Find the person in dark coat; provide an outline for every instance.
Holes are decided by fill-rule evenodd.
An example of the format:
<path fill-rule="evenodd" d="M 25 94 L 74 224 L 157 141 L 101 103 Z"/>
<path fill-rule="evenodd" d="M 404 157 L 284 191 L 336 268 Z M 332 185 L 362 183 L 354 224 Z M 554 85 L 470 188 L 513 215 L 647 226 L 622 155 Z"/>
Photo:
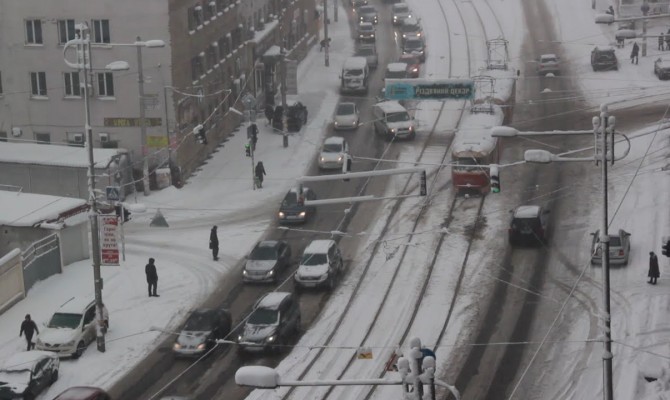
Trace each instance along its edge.
<path fill-rule="evenodd" d="M 658 38 L 658 50 L 663 51 L 666 49 L 664 47 L 665 43 L 665 38 L 663 32 L 661 32 Z"/>
<path fill-rule="evenodd" d="M 156 267 L 154 263 L 155 262 L 154 258 L 149 258 L 149 263 L 145 267 L 145 271 L 148 285 L 148 289 L 149 297 L 160 297 L 157 293 L 157 287 L 158 277 Z"/>
<path fill-rule="evenodd" d="M 638 42 L 634 42 L 630 57 L 631 59 L 631 63 L 637 65 L 638 63 L 639 47 L 637 43 Z"/>
<path fill-rule="evenodd" d="M 266 175 L 266 172 L 264 168 L 263 163 L 259 161 L 256 166 L 255 169 L 255 174 L 257 181 L 257 186 L 262 189 L 262 184 L 264 175 Z"/>
<path fill-rule="evenodd" d="M 667 33 L 665 35 L 666 46 L 665 47 L 666 50 L 670 50 L 670 28 Z"/>
<path fill-rule="evenodd" d="M 660 276 L 660 272 L 659 268 L 658 259 L 654 251 L 650 252 L 649 267 L 648 276 L 650 279 L 648 283 L 655 284 L 657 283 L 657 280 Z"/>
<path fill-rule="evenodd" d="M 268 104 L 265 106 L 264 113 L 266 118 L 268 122 L 267 125 L 271 126 L 272 124 L 272 120 L 274 113 L 274 109 L 272 105 Z"/>
<path fill-rule="evenodd" d="M 39 335 L 39 331 L 37 326 L 35 322 L 31 318 L 30 314 L 26 314 L 24 321 L 21 323 L 20 330 L 20 338 L 24 333 L 27 344 L 27 351 L 29 351 L 35 347 L 35 343 L 32 342 L 33 335 L 36 333 Z"/>
<path fill-rule="evenodd" d="M 216 225 L 212 227 L 210 234 L 210 238 L 209 247 L 212 251 L 213 260 L 218 260 L 219 244 L 217 232 L 217 227 Z"/>

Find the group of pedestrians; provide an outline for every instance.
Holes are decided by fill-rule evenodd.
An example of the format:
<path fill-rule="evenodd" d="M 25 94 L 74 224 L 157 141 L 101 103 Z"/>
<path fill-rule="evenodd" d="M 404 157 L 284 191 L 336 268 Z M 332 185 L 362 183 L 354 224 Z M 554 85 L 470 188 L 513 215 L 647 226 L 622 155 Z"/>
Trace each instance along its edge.
<path fill-rule="evenodd" d="M 658 38 L 658 50 L 661 51 L 670 50 L 670 29 L 668 29 L 667 33 L 665 33 L 661 32 Z"/>

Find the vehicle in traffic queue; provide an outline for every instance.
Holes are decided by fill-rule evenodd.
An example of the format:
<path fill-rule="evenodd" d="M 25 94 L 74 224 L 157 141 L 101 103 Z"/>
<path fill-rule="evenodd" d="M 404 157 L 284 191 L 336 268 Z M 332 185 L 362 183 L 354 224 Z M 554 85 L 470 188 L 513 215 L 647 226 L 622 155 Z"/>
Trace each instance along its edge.
<path fill-rule="evenodd" d="M 372 23 L 368 22 L 363 22 L 357 25 L 357 35 L 356 40 L 360 43 L 375 43 L 376 39 L 376 31 L 375 27 Z"/>
<path fill-rule="evenodd" d="M 89 344 L 95 340 L 97 335 L 95 322 L 96 309 L 94 300 L 79 298 L 72 298 L 61 306 L 53 315 L 45 327 L 41 330 L 36 342 L 36 349 L 55 352 L 60 356 L 70 356 L 75 359 L 81 356 Z"/>
<path fill-rule="evenodd" d="M 352 102 L 341 102 L 337 106 L 333 124 L 335 130 L 354 130 L 358 128 L 360 122 L 359 111 L 356 103 Z"/>
<path fill-rule="evenodd" d="M 378 15 L 377 11 L 375 7 L 371 5 L 364 5 L 359 7 L 356 12 L 358 16 L 358 22 L 361 23 L 368 22 L 374 24 L 378 24 Z"/>
<path fill-rule="evenodd" d="M 421 66 L 421 62 L 419 57 L 415 54 L 410 53 L 408 54 L 402 54 L 399 58 L 399 62 L 404 62 L 407 66 L 407 78 L 418 78 L 420 74 Z"/>
<path fill-rule="evenodd" d="M 412 17 L 410 9 L 407 3 L 401 2 L 392 5 L 392 22 L 394 26 L 400 25 L 404 19 Z"/>
<path fill-rule="evenodd" d="M 309 288 L 326 287 L 332 290 L 335 286 L 338 278 L 343 271 L 344 265 L 340 250 L 334 240 L 313 240 L 305 249 L 299 266 L 294 276 L 296 290 L 301 290 L 305 288 Z"/>
<path fill-rule="evenodd" d="M 654 74 L 661 80 L 666 80 L 670 78 L 670 58 L 659 58 L 654 61 Z"/>
<path fill-rule="evenodd" d="M 423 31 L 419 20 L 413 17 L 409 17 L 402 20 L 401 24 L 399 26 L 397 35 L 400 35 L 400 40 L 401 46 L 405 40 L 416 37 L 423 38 Z"/>
<path fill-rule="evenodd" d="M 359 43 L 356 47 L 355 56 L 360 57 L 365 57 L 367 61 L 368 65 L 370 69 L 376 69 L 378 65 L 378 56 L 376 46 L 374 43 Z"/>
<path fill-rule="evenodd" d="M 593 71 L 599 71 L 603 70 L 607 71 L 612 70 L 618 70 L 618 61 L 616 56 L 615 49 L 611 47 L 595 47 L 591 53 L 591 64 Z"/>
<path fill-rule="evenodd" d="M 324 170 L 332 169 L 341 170 L 348 154 L 349 154 L 349 147 L 347 142 L 343 137 L 333 136 L 325 139 L 317 159 L 319 169 Z"/>
<path fill-rule="evenodd" d="M 378 103 L 373 106 L 373 128 L 376 135 L 384 138 L 387 140 L 408 139 L 413 140 L 416 136 L 416 132 L 414 124 L 414 118 L 409 113 L 406 108 L 396 101 L 391 100 Z"/>
<path fill-rule="evenodd" d="M 496 137 L 491 136 L 490 129 L 483 128 L 470 131 L 465 135 L 456 135 L 452 145 L 451 155 L 452 165 L 452 183 L 456 193 L 479 194 L 488 192 L 490 188 L 490 176 L 488 168 L 484 167 L 493 164 L 497 164 L 499 160 L 498 141 Z"/>
<path fill-rule="evenodd" d="M 537 64 L 537 73 L 540 75 L 546 75 L 550 73 L 556 75 L 560 74 L 560 61 L 558 57 L 554 54 L 544 54 L 539 57 Z"/>
<path fill-rule="evenodd" d="M 368 4 L 368 0 L 351 0 L 352 11 L 353 9 L 354 13 L 360 7 L 364 6 Z"/>
<path fill-rule="evenodd" d="M 316 206 L 305 206 L 305 200 L 316 200 L 316 195 L 310 188 L 304 187 L 291 188 L 282 201 L 278 214 L 279 223 L 283 224 L 298 223 L 303 223 L 309 220 L 316 211 Z"/>
<path fill-rule="evenodd" d="M 416 55 L 421 63 L 425 62 L 426 58 L 426 53 L 425 44 L 422 38 L 416 37 L 408 38 L 403 42 L 402 53 L 405 54 L 411 54 Z"/>
<path fill-rule="evenodd" d="M 407 64 L 403 62 L 399 62 L 395 63 L 391 63 L 387 64 L 387 67 L 385 73 L 384 79 L 402 79 L 407 78 Z"/>
<path fill-rule="evenodd" d="M 281 273 L 287 269 L 290 265 L 291 259 L 291 249 L 287 242 L 280 240 L 264 240 L 256 244 L 247 258 L 243 272 L 243 278 L 244 282 L 277 282 Z"/>
<path fill-rule="evenodd" d="M 510 245 L 514 246 L 525 245 L 543 245 L 547 239 L 547 230 L 549 210 L 537 205 L 522 205 L 512 211 L 512 218 L 508 232 L 508 237 Z"/>
<path fill-rule="evenodd" d="M 62 392 L 52 400 L 112 400 L 111 396 L 104 390 L 100 388 L 96 387 L 84 386 L 74 386 L 76 387 L 71 387 Z"/>
<path fill-rule="evenodd" d="M 198 309 L 191 312 L 188 317 L 173 346 L 172 350 L 175 357 L 199 357 L 210 351 L 216 344 L 216 340 L 223 339 L 231 332 L 232 320 L 230 313 L 226 310 L 220 309 Z"/>
<path fill-rule="evenodd" d="M 630 251 L 630 238 L 631 234 L 620 228 L 617 233 L 609 234 L 609 260 L 610 264 L 614 264 L 627 265 L 629 261 Z M 598 230 L 595 232 L 591 233 L 592 238 L 591 249 L 591 264 L 602 264 L 602 250 L 600 242 L 600 231 Z"/>
<path fill-rule="evenodd" d="M 368 89 L 370 74 L 369 66 L 368 66 L 366 57 L 350 57 L 345 60 L 340 77 L 341 82 L 340 87 L 340 94 L 363 94 L 367 93 Z"/>
<path fill-rule="evenodd" d="M 271 292 L 266 294 L 257 301 L 237 338 L 239 352 L 252 352 L 281 351 L 284 345 L 289 342 L 291 338 L 299 333 L 301 324 L 301 315 L 298 301 L 292 293 L 284 292 Z"/>
<path fill-rule="evenodd" d="M 51 352 L 39 351 L 33 351 L 18 352 L 4 360 L 2 367 L 0 367 L 0 399 L 34 399 L 44 390 L 58 380 L 59 372 L 59 359 L 57 355 Z"/>

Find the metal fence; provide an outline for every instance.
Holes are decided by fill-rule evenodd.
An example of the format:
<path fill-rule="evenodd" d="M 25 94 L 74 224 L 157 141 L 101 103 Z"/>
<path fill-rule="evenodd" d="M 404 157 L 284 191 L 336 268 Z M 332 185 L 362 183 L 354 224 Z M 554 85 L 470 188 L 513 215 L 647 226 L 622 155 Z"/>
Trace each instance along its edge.
<path fill-rule="evenodd" d="M 55 274 L 62 272 L 60 244 L 58 235 L 54 233 L 33 243 L 21 253 L 23 265 L 24 284 L 26 292 L 37 282 Z"/>

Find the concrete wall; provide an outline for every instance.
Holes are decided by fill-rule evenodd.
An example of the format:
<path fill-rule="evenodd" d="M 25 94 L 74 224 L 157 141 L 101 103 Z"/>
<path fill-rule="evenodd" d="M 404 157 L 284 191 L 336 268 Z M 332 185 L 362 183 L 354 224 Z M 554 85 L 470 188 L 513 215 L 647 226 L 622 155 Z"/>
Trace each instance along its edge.
<path fill-rule="evenodd" d="M 5 255 L 0 260 L 0 314 L 10 308 L 11 306 L 25 297 L 23 277 L 23 272 L 21 260 L 21 253 L 17 248 L 7 253 L 0 253 Z"/>
<path fill-rule="evenodd" d="M 78 225 L 66 227 L 58 231 L 59 239 L 61 250 L 61 261 L 63 266 L 66 266 L 74 262 L 86 259 L 90 257 L 89 246 L 89 224 L 83 223 Z"/>

